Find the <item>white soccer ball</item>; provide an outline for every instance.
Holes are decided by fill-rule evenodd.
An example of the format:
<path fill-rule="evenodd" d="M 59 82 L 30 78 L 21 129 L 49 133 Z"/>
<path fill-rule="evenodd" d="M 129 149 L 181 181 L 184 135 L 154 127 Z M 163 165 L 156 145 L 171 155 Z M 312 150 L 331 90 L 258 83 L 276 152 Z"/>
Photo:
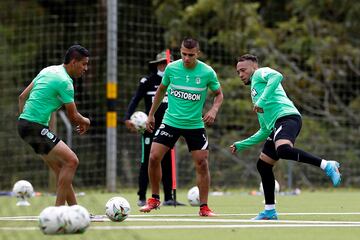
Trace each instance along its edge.
<path fill-rule="evenodd" d="M 60 211 L 60 217 L 64 222 L 65 223 L 64 228 L 65 231 L 64 232 L 68 234 L 75 233 L 82 233 L 82 223 L 83 219 L 81 215 L 76 211 L 72 208 L 68 206 L 61 206 L 59 207 Z"/>
<path fill-rule="evenodd" d="M 275 192 L 274 190 L 275 194 L 278 194 L 280 191 L 280 186 L 277 180 L 275 180 Z M 262 181 L 261 183 L 260 181 L 259 190 L 262 194 L 264 193 Z"/>
<path fill-rule="evenodd" d="M 189 190 L 187 195 L 188 201 L 191 206 L 200 206 L 199 187 L 195 186 L 193 187 Z"/>
<path fill-rule="evenodd" d="M 74 205 L 70 207 L 71 210 L 77 214 L 77 216 L 75 217 L 77 221 L 76 233 L 81 233 L 85 232 L 86 228 L 89 227 L 90 223 L 90 215 L 86 208 L 82 207 L 84 206 L 76 205 Z"/>
<path fill-rule="evenodd" d="M 106 204 L 105 209 L 105 213 L 110 220 L 113 221 L 120 222 L 125 220 L 128 216 L 131 210 L 129 202 L 124 198 L 122 197 L 112 197 Z"/>
<path fill-rule="evenodd" d="M 59 207 L 55 207 L 51 206 L 46 208 L 40 213 L 39 218 L 39 227 L 41 231 L 45 234 L 60 234 L 65 232 L 65 222 L 61 215 L 61 210 Z"/>
<path fill-rule="evenodd" d="M 34 191 L 33 187 L 30 182 L 29 182 L 25 180 L 19 180 L 14 184 L 12 192 L 13 192 L 14 196 L 15 196 L 19 198 L 30 198 L 34 193 Z"/>
<path fill-rule="evenodd" d="M 148 116 L 144 112 L 140 111 L 137 111 L 133 113 L 130 118 L 131 121 L 134 125 L 138 132 L 144 132 L 146 129 L 146 123 Z"/>

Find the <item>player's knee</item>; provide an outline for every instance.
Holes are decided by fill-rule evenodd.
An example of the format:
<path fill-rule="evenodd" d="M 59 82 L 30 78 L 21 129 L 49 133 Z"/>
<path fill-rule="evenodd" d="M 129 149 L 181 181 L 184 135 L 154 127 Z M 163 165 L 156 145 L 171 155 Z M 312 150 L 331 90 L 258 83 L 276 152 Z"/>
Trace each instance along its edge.
<path fill-rule="evenodd" d="M 289 157 L 290 157 L 293 150 L 293 148 L 288 144 L 285 144 L 278 146 L 276 150 L 277 152 L 278 157 L 284 159 L 289 159 Z"/>
<path fill-rule="evenodd" d="M 79 164 L 79 160 L 75 154 L 73 157 L 72 155 L 69 159 L 68 157 L 67 164 L 66 162 L 67 167 L 74 169 L 76 169 L 77 168 Z"/>
<path fill-rule="evenodd" d="M 149 169 L 158 169 L 161 165 L 161 160 L 162 160 L 160 156 L 156 154 L 150 154 L 149 159 L 149 161 L 148 165 Z"/>
<path fill-rule="evenodd" d="M 196 160 L 196 167 L 198 171 L 198 172 L 202 173 L 206 173 L 208 170 L 208 163 L 207 158 L 203 158 Z"/>

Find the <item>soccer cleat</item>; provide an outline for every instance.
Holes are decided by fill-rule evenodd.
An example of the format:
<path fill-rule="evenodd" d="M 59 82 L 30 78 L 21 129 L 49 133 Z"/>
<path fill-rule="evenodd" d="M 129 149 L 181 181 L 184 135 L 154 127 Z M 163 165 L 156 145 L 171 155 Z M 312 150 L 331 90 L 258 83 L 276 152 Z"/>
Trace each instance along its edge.
<path fill-rule="evenodd" d="M 145 213 L 149 212 L 154 209 L 158 209 L 161 203 L 159 199 L 153 198 L 149 198 L 147 201 L 147 202 L 144 206 L 139 209 L 140 212 L 145 212 Z"/>
<path fill-rule="evenodd" d="M 146 200 L 141 200 L 140 198 L 137 202 L 137 206 L 141 207 L 145 205 L 146 204 Z"/>
<path fill-rule="evenodd" d="M 176 204 L 173 199 L 169 199 L 171 200 L 167 200 L 162 203 L 162 206 L 186 206 L 186 205 L 177 201 L 176 200 Z"/>
<path fill-rule="evenodd" d="M 275 209 L 271 209 L 273 210 L 264 210 L 264 211 L 259 213 L 256 217 L 255 217 L 250 220 L 278 220 L 278 218 L 277 213 Z"/>
<path fill-rule="evenodd" d="M 341 175 L 338 168 L 340 167 L 340 164 L 338 162 L 334 161 L 328 161 L 326 166 L 324 170 L 327 176 L 329 176 L 332 181 L 333 185 L 335 187 L 339 185 L 341 181 Z"/>
<path fill-rule="evenodd" d="M 207 217 L 207 216 L 211 217 L 212 216 L 216 216 L 215 212 L 214 214 L 213 211 L 206 205 L 201 207 L 200 206 L 199 216 Z"/>

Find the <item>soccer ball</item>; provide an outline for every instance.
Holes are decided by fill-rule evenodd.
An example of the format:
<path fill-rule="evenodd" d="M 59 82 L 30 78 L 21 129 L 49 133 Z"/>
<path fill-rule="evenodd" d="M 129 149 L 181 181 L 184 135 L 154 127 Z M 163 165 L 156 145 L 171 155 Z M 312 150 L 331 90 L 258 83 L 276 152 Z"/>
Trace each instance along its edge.
<path fill-rule="evenodd" d="M 147 116 L 144 112 L 140 111 L 137 111 L 133 113 L 130 118 L 131 121 L 134 125 L 138 132 L 144 132 L 146 130 L 146 126 Z"/>
<path fill-rule="evenodd" d="M 74 220 L 76 223 L 76 229 L 74 229 L 75 233 L 81 233 L 85 232 L 86 228 L 89 227 L 90 223 L 90 215 L 86 208 L 83 207 L 79 205 L 74 205 L 70 207 L 71 212 L 75 213 Z"/>
<path fill-rule="evenodd" d="M 106 204 L 105 209 L 105 213 L 110 220 L 113 221 L 119 222 L 123 221 L 127 218 L 130 211 L 131 210 L 129 202 L 124 198 L 122 197 L 112 197 Z"/>
<path fill-rule="evenodd" d="M 65 222 L 61 214 L 61 208 L 52 206 L 46 208 L 40 213 L 39 218 L 39 227 L 41 231 L 45 234 L 55 234 L 64 233 L 65 231 Z"/>
<path fill-rule="evenodd" d="M 275 194 L 278 194 L 280 191 L 280 186 L 277 180 L 275 180 Z M 262 182 L 260 182 L 259 191 L 263 194 L 264 193 L 263 186 Z"/>
<path fill-rule="evenodd" d="M 64 228 L 64 232 L 67 233 L 83 233 L 88 226 L 90 222 L 90 217 L 88 213 L 83 213 L 84 209 L 80 209 L 79 207 L 59 206 L 60 212 L 60 217 L 64 222 L 65 223 Z M 86 208 L 85 211 L 87 212 Z M 84 214 L 83 216 L 81 215 Z"/>
<path fill-rule="evenodd" d="M 30 182 L 29 182 L 25 180 L 19 180 L 14 184 L 12 192 L 13 192 L 14 196 L 24 199 L 25 198 L 29 198 L 33 195 L 34 191 L 33 187 Z"/>
<path fill-rule="evenodd" d="M 199 189 L 197 186 L 195 186 L 193 187 L 189 190 L 187 195 L 188 201 L 191 206 L 200 206 Z"/>

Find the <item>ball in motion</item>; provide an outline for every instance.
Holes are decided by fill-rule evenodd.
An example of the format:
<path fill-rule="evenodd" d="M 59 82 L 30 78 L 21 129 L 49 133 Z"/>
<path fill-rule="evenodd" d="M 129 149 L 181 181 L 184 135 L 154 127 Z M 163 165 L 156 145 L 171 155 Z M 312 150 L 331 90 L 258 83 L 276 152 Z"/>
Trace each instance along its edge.
<path fill-rule="evenodd" d="M 195 186 L 193 187 L 189 190 L 187 195 L 188 201 L 191 206 L 200 206 L 199 189 L 197 186 Z"/>
<path fill-rule="evenodd" d="M 112 221 L 119 222 L 124 221 L 128 216 L 131 210 L 129 202 L 124 198 L 122 197 L 113 197 L 107 201 L 105 208 L 105 213 L 108 218 Z"/>
<path fill-rule="evenodd" d="M 130 120 L 134 125 L 138 132 L 144 132 L 146 129 L 146 123 L 148 116 L 144 112 L 140 111 L 136 111 L 131 115 Z"/>

